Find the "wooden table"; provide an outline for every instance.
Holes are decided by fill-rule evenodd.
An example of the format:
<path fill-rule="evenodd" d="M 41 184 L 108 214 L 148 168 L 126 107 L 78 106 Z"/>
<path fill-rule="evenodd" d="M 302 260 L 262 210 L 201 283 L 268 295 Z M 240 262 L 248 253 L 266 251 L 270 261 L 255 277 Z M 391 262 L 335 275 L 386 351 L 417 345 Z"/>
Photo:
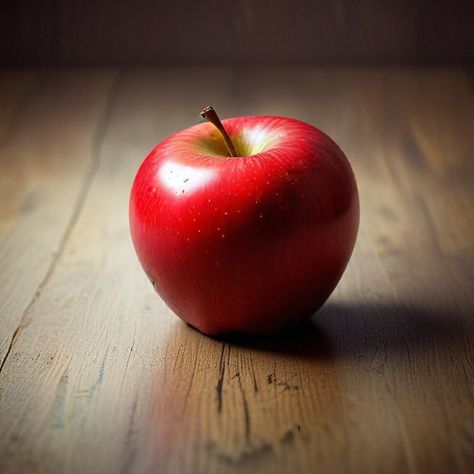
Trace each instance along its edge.
<path fill-rule="evenodd" d="M 80 70 L 4 71 L 0 75 L 0 473 L 13 473 L 377 473 L 467 473 L 474 462 L 473 356 L 474 278 L 474 105 L 472 76 L 461 68 L 316 68 L 304 66 L 242 69 L 226 67 L 115 70 L 109 69 Z M 361 196 L 361 226 L 356 250 L 341 283 L 323 309 L 307 324 L 267 338 L 237 338 L 223 341 L 205 337 L 178 320 L 153 291 L 137 261 L 129 236 L 127 209 L 130 186 L 138 165 L 153 145 L 172 132 L 195 123 L 203 105 L 212 103 L 222 115 L 273 114 L 293 116 L 320 126 L 340 144 L 353 164 Z"/>

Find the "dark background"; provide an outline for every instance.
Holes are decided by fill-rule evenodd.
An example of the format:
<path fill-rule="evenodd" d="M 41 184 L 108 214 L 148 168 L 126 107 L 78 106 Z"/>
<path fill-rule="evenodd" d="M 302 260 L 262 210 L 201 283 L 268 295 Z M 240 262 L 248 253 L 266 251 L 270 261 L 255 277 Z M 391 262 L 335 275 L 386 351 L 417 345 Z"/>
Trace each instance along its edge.
<path fill-rule="evenodd" d="M 0 0 L 0 65 L 5 66 L 118 64 L 123 65 L 253 63 L 299 62 L 304 63 L 407 63 L 472 62 L 474 55 L 474 2 L 466 0 L 441 2 L 420 0 L 416 1 L 337 0 L 271 1 L 237 0 L 231 2 L 210 0 L 192 1 L 111 0 L 83 1 L 63 0 Z"/>

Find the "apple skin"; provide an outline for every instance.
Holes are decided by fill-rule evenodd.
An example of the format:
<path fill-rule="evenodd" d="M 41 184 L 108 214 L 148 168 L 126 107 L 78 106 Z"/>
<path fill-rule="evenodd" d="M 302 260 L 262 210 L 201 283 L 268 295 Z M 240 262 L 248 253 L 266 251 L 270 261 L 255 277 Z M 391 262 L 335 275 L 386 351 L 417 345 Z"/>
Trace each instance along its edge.
<path fill-rule="evenodd" d="M 141 264 L 156 290 L 166 303 L 179 317 L 205 334 L 214 335 L 233 332 L 250 333 L 270 332 L 309 317 L 325 302 L 342 276 L 355 244 L 359 222 L 359 204 L 357 187 L 350 164 L 341 150 L 327 135 L 309 124 L 290 118 L 267 116 L 250 116 L 223 120 L 223 124 L 238 151 L 247 156 L 229 157 L 222 138 L 211 123 L 202 123 L 172 135 L 156 146 L 143 162 L 136 176 L 131 193 L 129 214 L 132 239 Z"/>

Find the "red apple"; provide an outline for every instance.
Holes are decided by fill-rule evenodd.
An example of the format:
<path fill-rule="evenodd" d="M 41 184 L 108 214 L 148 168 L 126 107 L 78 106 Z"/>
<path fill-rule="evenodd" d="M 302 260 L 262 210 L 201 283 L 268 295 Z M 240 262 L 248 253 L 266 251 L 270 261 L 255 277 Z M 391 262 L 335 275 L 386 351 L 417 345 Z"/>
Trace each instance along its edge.
<path fill-rule="evenodd" d="M 311 316 L 328 298 L 342 275 L 354 247 L 359 223 L 359 205 L 357 187 L 350 164 L 341 150 L 328 136 L 313 126 L 291 118 L 268 116 L 249 116 L 224 120 L 222 134 L 212 123 L 202 123 L 172 135 L 156 146 L 141 165 L 134 182 L 130 202 L 130 223 L 132 239 L 141 264 L 160 296 L 179 317 L 202 332 L 211 335 L 232 332 L 260 333 L 274 330 Z M 228 145 L 235 148 L 232 157 L 225 143 L 229 136 Z"/>

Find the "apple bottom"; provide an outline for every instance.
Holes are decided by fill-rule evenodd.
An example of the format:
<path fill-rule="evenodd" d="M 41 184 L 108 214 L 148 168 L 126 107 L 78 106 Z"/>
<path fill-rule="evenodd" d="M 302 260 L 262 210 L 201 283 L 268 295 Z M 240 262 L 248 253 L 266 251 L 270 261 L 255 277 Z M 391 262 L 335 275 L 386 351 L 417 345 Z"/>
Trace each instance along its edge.
<path fill-rule="evenodd" d="M 303 229 L 262 246 L 258 236 L 243 243 L 240 237 L 234 244 L 227 242 L 225 246 L 213 248 L 213 255 L 203 259 L 199 252 L 187 252 L 181 249 L 179 258 L 173 258 L 174 252 L 161 255 L 160 261 L 155 263 L 154 267 L 162 270 L 156 273 L 147 271 L 157 291 L 167 304 L 181 319 L 201 332 L 213 336 L 229 333 L 268 333 L 296 323 L 312 316 L 324 303 L 333 291 L 344 271 L 352 250 L 352 233 L 347 229 L 358 224 L 348 222 L 352 213 L 347 213 L 334 221 L 314 228 Z"/>
<path fill-rule="evenodd" d="M 332 290 L 327 293 L 316 292 L 313 288 L 306 291 L 304 295 L 298 295 L 299 301 L 282 303 L 278 308 L 269 313 L 267 308 L 260 308 L 259 312 L 252 304 L 252 299 L 246 298 L 247 304 L 239 305 L 238 311 L 221 308 L 217 306 L 204 308 L 208 316 L 203 321 L 200 310 L 196 311 L 194 315 L 187 313 L 180 315 L 179 309 L 167 304 L 179 317 L 191 327 L 208 336 L 222 336 L 228 334 L 267 334 L 277 332 L 290 327 L 313 316 L 326 301 L 335 287 L 341 275 L 334 278 Z M 226 318 L 233 319 L 236 329 L 232 323 L 227 327 L 221 320 Z M 213 318 L 209 316 L 215 314 Z"/>

